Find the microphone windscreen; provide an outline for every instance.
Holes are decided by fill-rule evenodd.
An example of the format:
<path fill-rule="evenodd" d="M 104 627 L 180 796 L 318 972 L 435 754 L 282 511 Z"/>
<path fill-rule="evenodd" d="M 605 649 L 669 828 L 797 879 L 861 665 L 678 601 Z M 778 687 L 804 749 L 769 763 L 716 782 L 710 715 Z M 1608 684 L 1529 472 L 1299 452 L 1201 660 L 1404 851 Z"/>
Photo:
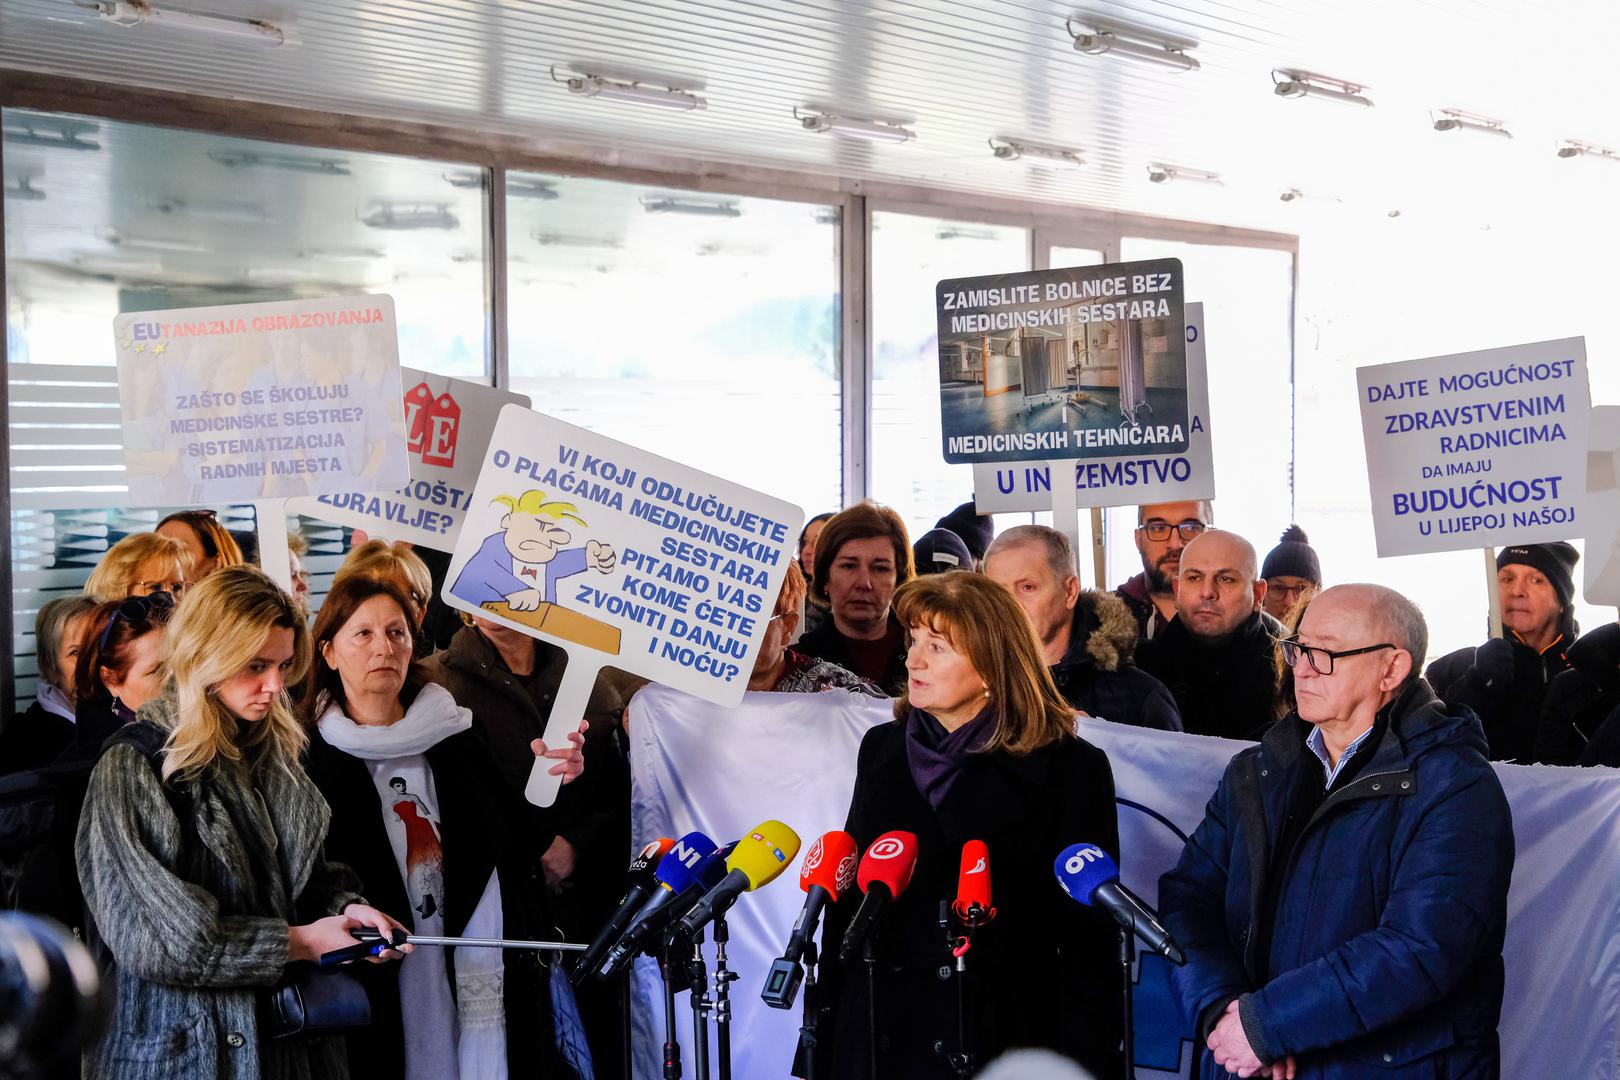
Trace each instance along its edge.
<path fill-rule="evenodd" d="M 738 845 L 734 842 L 715 849 L 704 857 L 693 870 L 689 883 L 697 885 L 701 890 L 706 891 L 716 886 L 728 875 L 728 859 Z"/>
<path fill-rule="evenodd" d="M 860 855 L 853 837 L 844 831 L 831 831 L 818 838 L 809 849 L 801 865 L 800 884 L 805 891 L 819 884 L 829 895 L 830 901 L 834 902 L 854 884 Z"/>
<path fill-rule="evenodd" d="M 638 866 L 655 867 L 662 858 L 674 845 L 676 841 L 672 838 L 664 837 L 648 842 L 639 852 L 633 864 Z"/>
<path fill-rule="evenodd" d="M 892 897 L 898 898 L 908 886 L 914 872 L 918 856 L 918 839 L 914 834 L 898 830 L 882 834 L 870 845 L 860 863 L 857 878 L 862 890 L 868 892 L 873 881 L 884 883 Z"/>
<path fill-rule="evenodd" d="M 716 844 L 702 833 L 695 831 L 687 834 L 674 843 L 657 865 L 656 876 L 659 882 L 677 894 L 694 882 L 696 870 L 703 861 L 716 851 Z"/>
<path fill-rule="evenodd" d="M 748 878 L 750 891 L 770 882 L 782 873 L 798 852 L 801 842 L 795 831 L 780 821 L 768 820 L 759 824 L 735 845 L 727 861 L 728 870 L 741 870 Z"/>
<path fill-rule="evenodd" d="M 988 846 L 981 840 L 970 840 L 963 846 L 957 897 L 953 908 L 965 919 L 970 910 L 975 906 L 987 913 L 992 909 L 992 890 Z"/>
<path fill-rule="evenodd" d="M 1113 858 L 1095 844 L 1075 844 L 1064 849 L 1055 860 L 1054 871 L 1060 886 L 1074 899 L 1089 906 L 1097 887 L 1119 878 L 1119 869 Z"/>

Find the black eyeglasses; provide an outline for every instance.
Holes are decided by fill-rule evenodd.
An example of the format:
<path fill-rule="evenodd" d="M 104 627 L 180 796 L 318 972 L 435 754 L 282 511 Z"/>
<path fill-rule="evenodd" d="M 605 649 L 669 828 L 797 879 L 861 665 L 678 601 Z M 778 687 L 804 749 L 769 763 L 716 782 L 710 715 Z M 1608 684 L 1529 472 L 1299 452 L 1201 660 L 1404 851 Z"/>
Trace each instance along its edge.
<path fill-rule="evenodd" d="M 1336 651 L 1302 644 L 1294 638 L 1279 640 L 1284 662 L 1290 669 L 1296 666 L 1301 656 L 1305 657 L 1313 670 L 1322 675 L 1333 675 L 1335 660 L 1383 650 L 1395 650 L 1401 647 L 1390 643 L 1382 643 L 1354 649 Z"/>
<path fill-rule="evenodd" d="M 129 597 L 120 603 L 113 613 L 98 640 L 97 650 L 98 654 L 105 649 L 113 627 L 121 618 L 128 622 L 144 621 L 149 619 L 155 609 L 167 612 L 174 607 L 175 598 L 167 592 L 159 591 L 149 595 Z"/>
<path fill-rule="evenodd" d="M 1190 541 L 1208 528 L 1204 523 L 1193 520 L 1188 520 L 1175 525 L 1165 522 L 1152 522 L 1138 526 L 1136 531 L 1143 533 L 1153 542 L 1162 542 L 1168 540 L 1172 531 L 1178 532 L 1183 542 Z"/>

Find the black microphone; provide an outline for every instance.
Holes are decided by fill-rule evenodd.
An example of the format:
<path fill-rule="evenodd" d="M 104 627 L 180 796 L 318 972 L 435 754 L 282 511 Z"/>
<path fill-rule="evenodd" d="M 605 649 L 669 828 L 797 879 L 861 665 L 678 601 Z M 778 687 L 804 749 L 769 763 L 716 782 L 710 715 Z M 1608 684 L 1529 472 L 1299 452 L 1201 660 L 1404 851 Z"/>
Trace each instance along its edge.
<path fill-rule="evenodd" d="M 800 884 L 807 896 L 782 956 L 773 961 L 761 997 L 769 1006 L 781 1009 L 791 1008 L 804 975 L 801 962 L 814 936 L 823 909 L 854 885 L 858 861 L 858 851 L 854 839 L 846 832 L 835 831 L 824 834 L 813 843 L 801 865 Z"/>
<path fill-rule="evenodd" d="M 857 954 L 871 932 L 877 918 L 889 903 L 904 892 L 910 881 L 918 859 L 918 842 L 915 835 L 905 831 L 891 831 L 880 836 L 868 849 L 859 866 L 858 881 L 864 893 L 862 901 L 846 932 L 839 953 L 840 961 L 847 963 Z"/>
<path fill-rule="evenodd" d="M 663 855 L 675 844 L 672 838 L 661 838 L 647 844 L 629 866 L 627 891 L 613 916 L 598 934 L 572 968 L 571 979 L 576 986 L 600 964 L 612 944 L 622 936 L 634 916 L 657 887 L 656 868 Z"/>
<path fill-rule="evenodd" d="M 610 977 L 630 962 L 634 955 L 650 943 L 663 941 L 663 934 L 672 923 L 683 916 L 712 888 L 724 879 L 726 872 L 726 858 L 732 846 L 727 845 L 708 854 L 683 876 L 687 883 L 669 896 L 666 902 L 655 908 L 652 903 L 647 904 L 640 917 L 609 952 L 598 973 L 601 978 Z"/>
<path fill-rule="evenodd" d="M 1074 899 L 1088 906 L 1096 906 L 1108 911 L 1121 926 L 1141 939 L 1150 949 L 1178 966 L 1186 964 L 1185 955 L 1153 910 L 1121 884 L 1117 864 L 1105 851 L 1093 844 L 1076 844 L 1064 849 L 1055 860 L 1054 870 L 1060 886 Z"/>

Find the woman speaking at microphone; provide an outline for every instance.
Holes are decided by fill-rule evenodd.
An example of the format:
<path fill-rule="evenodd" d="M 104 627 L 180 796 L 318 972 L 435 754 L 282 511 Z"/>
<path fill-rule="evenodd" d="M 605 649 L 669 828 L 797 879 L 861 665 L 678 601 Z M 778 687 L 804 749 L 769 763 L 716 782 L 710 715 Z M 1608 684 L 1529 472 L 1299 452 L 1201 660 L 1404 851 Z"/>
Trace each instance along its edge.
<path fill-rule="evenodd" d="M 1038 1046 L 1063 1052 L 1101 1077 L 1119 1076 L 1121 1030 L 1116 939 L 1111 921 L 1067 898 L 1055 880 L 1052 861 L 1069 844 L 1088 840 L 1119 856 L 1112 773 L 1106 755 L 1074 734 L 1074 712 L 1058 695 L 1026 616 L 1005 589 L 981 575 L 934 575 L 907 583 L 895 597 L 895 613 L 909 634 L 906 693 L 895 703 L 895 722 L 872 729 L 862 743 L 846 829 L 864 851 L 884 832 L 901 829 L 918 837 L 918 859 L 911 882 L 875 924 L 877 1040 L 870 1039 L 867 976 L 860 956 L 840 964 L 838 950 L 861 897 L 845 897 L 827 919 L 824 975 L 836 1033 L 829 1078 L 944 1078 L 967 1075 L 1008 1048 Z M 965 962 L 968 991 L 960 1023 L 956 963 L 940 923 L 941 903 L 956 899 L 963 845 L 975 839 L 988 845 L 995 918 L 974 932 Z M 961 1072 L 949 1060 L 964 1044 L 973 1064 Z"/>

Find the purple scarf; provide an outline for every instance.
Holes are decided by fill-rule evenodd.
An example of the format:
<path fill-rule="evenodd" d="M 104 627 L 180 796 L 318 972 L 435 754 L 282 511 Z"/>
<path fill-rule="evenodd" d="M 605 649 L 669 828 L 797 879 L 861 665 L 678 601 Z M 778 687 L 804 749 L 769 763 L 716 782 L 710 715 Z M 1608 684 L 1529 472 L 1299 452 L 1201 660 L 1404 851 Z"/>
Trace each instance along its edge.
<path fill-rule="evenodd" d="M 937 811 L 968 761 L 988 740 L 997 724 L 994 712 L 987 704 L 974 718 L 950 733 L 934 717 L 915 707 L 910 708 L 906 718 L 906 752 L 910 773 L 918 790 Z"/>

